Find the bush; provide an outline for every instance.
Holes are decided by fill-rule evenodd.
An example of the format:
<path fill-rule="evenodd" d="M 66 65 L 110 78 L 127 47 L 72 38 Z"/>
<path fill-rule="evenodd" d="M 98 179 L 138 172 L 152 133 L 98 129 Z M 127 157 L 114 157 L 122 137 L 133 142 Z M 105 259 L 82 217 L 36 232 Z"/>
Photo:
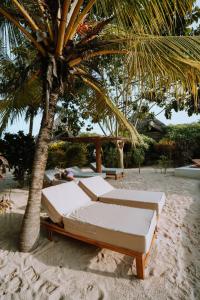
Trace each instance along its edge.
<path fill-rule="evenodd" d="M 72 144 L 67 147 L 66 154 L 65 167 L 76 166 L 82 167 L 87 165 L 88 164 L 87 155 L 88 155 L 87 146 L 84 144 L 80 144 L 74 143 L 76 144 Z"/>
<path fill-rule="evenodd" d="M 56 168 L 54 167 L 64 168 L 72 166 L 77 166 L 81 167 L 87 165 L 88 161 L 87 157 L 88 155 L 87 146 L 84 144 L 71 143 L 59 141 L 59 142 L 52 143 L 49 147 L 49 152 L 47 164 L 47 169 L 50 168 Z"/>
<path fill-rule="evenodd" d="M 5 156 L 9 163 L 10 168 L 14 169 L 13 173 L 14 177 L 14 179 L 18 181 L 19 185 L 22 186 L 24 185 L 25 176 L 31 174 L 34 154 L 35 148 L 35 142 L 33 137 L 29 135 L 24 135 L 23 131 L 19 131 L 18 134 L 14 134 L 6 133 L 3 140 L 0 140 L 0 152 Z"/>
<path fill-rule="evenodd" d="M 174 156 L 174 160 L 176 161 L 177 165 L 180 165 L 185 164 L 191 162 L 191 158 L 198 157 L 199 157 L 200 141 L 200 123 L 191 123 L 193 124 L 174 125 L 168 126 L 167 130 L 167 134 L 166 136 L 169 140 L 174 142 L 175 143 Z"/>
<path fill-rule="evenodd" d="M 107 167 L 117 167 L 118 158 L 118 154 L 116 146 L 113 142 L 109 142 L 109 141 L 104 143 L 103 142 L 101 151 L 102 155 L 102 163 Z"/>
<path fill-rule="evenodd" d="M 47 169 L 49 169 L 57 167 L 62 168 L 65 166 L 66 156 L 66 142 L 60 141 L 52 143 L 49 146 L 48 158 L 47 163 Z"/>

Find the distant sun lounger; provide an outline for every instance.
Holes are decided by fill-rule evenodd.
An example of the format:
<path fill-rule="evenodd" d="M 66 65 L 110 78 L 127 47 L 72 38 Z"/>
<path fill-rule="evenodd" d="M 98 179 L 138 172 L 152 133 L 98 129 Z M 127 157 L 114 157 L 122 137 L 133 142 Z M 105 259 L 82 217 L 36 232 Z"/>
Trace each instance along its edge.
<path fill-rule="evenodd" d="M 59 179 L 55 177 L 55 174 L 59 172 L 54 169 L 50 169 L 45 171 L 44 178 L 45 186 L 54 185 L 67 182 L 63 179 Z M 67 168 L 72 171 L 74 177 L 77 178 L 85 178 L 97 176 L 100 176 L 104 178 L 106 177 L 106 175 L 105 173 L 101 173 L 89 172 L 82 171 L 79 167 L 75 166 L 73 167 Z"/>
<path fill-rule="evenodd" d="M 47 229 L 49 238 L 51 241 L 53 232 L 74 238 L 99 247 L 108 249 L 131 256 L 136 258 L 136 262 L 137 278 L 144 279 L 146 261 L 155 236 L 156 222 L 156 212 L 152 210 L 128 207 L 97 202 L 92 201 L 88 196 L 74 181 L 49 187 L 42 190 L 42 205 L 48 214 L 50 220 L 45 218 L 41 218 L 41 226 Z"/>
<path fill-rule="evenodd" d="M 103 165 L 101 165 L 102 171 L 102 173 L 106 173 L 106 175 L 111 176 L 115 176 L 115 179 L 117 179 L 124 176 L 124 169 L 120 168 L 108 168 Z M 92 169 L 96 172 L 97 169 L 95 161 L 94 163 L 91 163 L 90 165 Z"/>
<path fill-rule="evenodd" d="M 78 184 L 88 195 L 92 200 L 96 201 L 100 201 L 106 203 L 119 205 L 133 207 L 149 209 L 155 210 L 158 216 L 159 216 L 165 203 L 165 193 L 161 192 L 142 191 L 125 189 L 117 189 L 115 188 L 105 180 L 102 178 L 97 176 L 96 178 L 81 179 Z"/>
<path fill-rule="evenodd" d="M 192 162 L 196 165 L 194 166 L 200 168 L 200 159 L 192 159 Z"/>
<path fill-rule="evenodd" d="M 85 178 L 97 176 L 101 176 L 103 178 L 107 177 L 106 176 L 106 174 L 104 173 L 97 173 L 92 171 L 90 172 L 86 171 L 82 171 L 79 167 L 76 166 L 68 168 L 73 171 L 74 177 Z"/>

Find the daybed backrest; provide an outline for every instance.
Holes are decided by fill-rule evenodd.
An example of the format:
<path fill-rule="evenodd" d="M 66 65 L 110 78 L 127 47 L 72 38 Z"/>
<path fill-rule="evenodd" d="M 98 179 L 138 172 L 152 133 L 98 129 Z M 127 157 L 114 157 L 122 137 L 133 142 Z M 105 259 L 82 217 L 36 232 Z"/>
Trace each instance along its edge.
<path fill-rule="evenodd" d="M 54 169 L 48 169 L 50 170 L 46 170 L 44 176 L 44 181 L 48 181 L 46 182 L 50 183 L 56 178 L 54 176 L 56 172 Z"/>
<path fill-rule="evenodd" d="M 44 209 L 48 214 L 50 218 L 53 222 L 58 223 L 62 222 L 62 219 L 63 215 L 67 215 L 78 208 L 87 205 L 92 202 L 91 201 L 91 200 L 76 183 L 72 181 L 54 186 L 49 187 L 42 190 L 42 205 Z"/>
<path fill-rule="evenodd" d="M 96 162 L 92 162 L 94 163 L 90 163 L 90 168 L 91 166 L 92 170 L 96 172 Z"/>
<path fill-rule="evenodd" d="M 106 193 L 110 192 L 110 191 L 114 190 L 114 187 L 111 185 L 105 180 L 100 176 L 94 176 L 96 177 L 84 178 L 86 179 L 81 179 L 78 184 L 87 194 L 93 201 L 97 201 L 99 197 Z"/>

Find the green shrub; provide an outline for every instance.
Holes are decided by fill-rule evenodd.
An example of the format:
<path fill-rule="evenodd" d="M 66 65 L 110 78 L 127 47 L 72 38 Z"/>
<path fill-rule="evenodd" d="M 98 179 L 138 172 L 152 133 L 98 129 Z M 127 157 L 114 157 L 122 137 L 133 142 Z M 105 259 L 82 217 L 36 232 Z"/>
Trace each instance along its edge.
<path fill-rule="evenodd" d="M 87 145 L 85 144 L 72 143 L 60 141 L 58 142 L 52 143 L 49 147 L 49 151 L 47 165 L 47 169 L 52 168 L 58 167 L 60 168 L 64 168 L 77 165 L 77 166 L 81 167 L 87 165 L 88 163 L 87 154 L 88 156 Z"/>
<path fill-rule="evenodd" d="M 132 155 L 133 157 L 134 162 L 138 165 L 139 170 L 139 174 L 140 172 L 141 164 L 144 162 L 145 158 L 145 152 L 143 148 L 141 147 L 137 148 L 135 148 Z"/>
<path fill-rule="evenodd" d="M 171 162 L 167 156 L 163 155 L 162 154 L 159 158 L 158 163 L 159 168 L 161 169 L 161 174 L 163 169 L 164 171 L 165 175 L 168 167 L 169 169 Z"/>
<path fill-rule="evenodd" d="M 68 146 L 66 150 L 65 161 L 65 167 L 76 166 L 82 167 L 87 165 L 88 163 L 87 157 L 88 153 L 87 148 L 87 146 L 88 145 L 75 143 Z"/>
<path fill-rule="evenodd" d="M 65 166 L 66 158 L 66 142 L 60 141 L 56 141 L 58 142 L 51 143 L 49 146 L 48 158 L 47 163 L 47 169 L 49 169 L 57 167 L 62 168 Z"/>
<path fill-rule="evenodd" d="M 14 134 L 6 133 L 3 140 L 0 140 L 0 151 L 7 159 L 9 163 L 10 168 L 15 170 L 13 171 L 14 179 L 18 181 L 19 185 L 22 186 L 24 185 L 25 176 L 31 174 L 34 154 L 35 148 L 35 142 L 33 137 L 29 135 L 24 135 L 23 131 L 20 131 L 16 134 Z"/>
<path fill-rule="evenodd" d="M 193 124 L 174 125 L 168 126 L 167 130 L 167 134 L 166 137 L 170 140 L 174 142 L 175 142 L 174 157 L 174 159 L 178 165 L 179 165 L 185 164 L 191 162 L 191 158 L 198 157 L 199 157 L 200 141 L 200 123 L 191 123 Z"/>

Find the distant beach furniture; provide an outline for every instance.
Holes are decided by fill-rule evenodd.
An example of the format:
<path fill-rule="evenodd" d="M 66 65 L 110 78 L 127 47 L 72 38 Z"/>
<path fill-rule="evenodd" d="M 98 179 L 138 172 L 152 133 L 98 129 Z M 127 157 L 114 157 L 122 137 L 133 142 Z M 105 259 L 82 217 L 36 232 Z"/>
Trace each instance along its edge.
<path fill-rule="evenodd" d="M 98 176 L 91 178 L 83 179 L 79 180 L 79 185 L 87 194 L 92 200 L 96 201 L 100 201 L 106 203 L 124 206 L 131 207 L 143 208 L 148 209 L 155 210 L 158 216 L 159 216 L 165 203 L 165 193 L 161 192 L 142 191 L 125 189 L 117 189 L 115 188 L 105 180 Z"/>
<path fill-rule="evenodd" d="M 124 176 L 124 169 L 120 168 L 108 168 L 103 165 L 101 165 L 102 173 L 106 173 L 107 176 L 114 176 L 115 178 L 116 179 L 117 179 Z M 92 162 L 94 163 L 90 163 L 90 167 L 96 172 L 97 169 L 96 162 Z"/>
<path fill-rule="evenodd" d="M 56 178 L 55 176 L 58 171 L 54 169 L 48 169 L 50 170 L 46 170 L 44 176 L 44 180 L 45 186 L 54 185 L 67 182 L 65 181 L 67 180 L 60 178 Z M 100 176 L 104 178 L 106 177 L 106 174 L 104 173 L 96 173 L 91 171 L 91 172 L 86 171 L 82 171 L 79 167 L 75 166 L 71 167 L 66 169 L 68 169 L 72 171 L 74 177 L 77 178 L 86 178 L 96 176 Z"/>
<path fill-rule="evenodd" d="M 192 159 L 192 161 L 195 165 L 195 166 L 200 168 L 200 159 Z"/>
<path fill-rule="evenodd" d="M 181 177 L 185 177 L 197 179 L 200 179 L 200 167 L 198 167 L 195 165 L 190 165 L 186 166 L 177 168 L 175 168 L 175 176 Z"/>
<path fill-rule="evenodd" d="M 102 248 L 106 248 L 136 258 L 136 265 L 137 277 L 144 280 L 145 274 L 145 267 L 150 250 L 154 240 L 157 221 L 156 212 L 152 210 L 114 205 L 91 201 L 88 196 L 75 182 L 71 182 L 49 187 L 42 190 L 42 205 L 50 218 L 41 218 L 41 226 L 47 229 L 49 239 L 52 240 L 52 235 L 54 232 L 62 235 L 71 237 L 96 246 Z"/>
<path fill-rule="evenodd" d="M 103 178 L 107 177 L 106 176 L 106 174 L 102 173 L 93 172 L 93 171 L 90 172 L 81 170 L 79 167 L 75 166 L 71 167 L 67 169 L 73 170 L 72 171 L 74 175 L 74 177 L 85 178 L 99 176 Z"/>

